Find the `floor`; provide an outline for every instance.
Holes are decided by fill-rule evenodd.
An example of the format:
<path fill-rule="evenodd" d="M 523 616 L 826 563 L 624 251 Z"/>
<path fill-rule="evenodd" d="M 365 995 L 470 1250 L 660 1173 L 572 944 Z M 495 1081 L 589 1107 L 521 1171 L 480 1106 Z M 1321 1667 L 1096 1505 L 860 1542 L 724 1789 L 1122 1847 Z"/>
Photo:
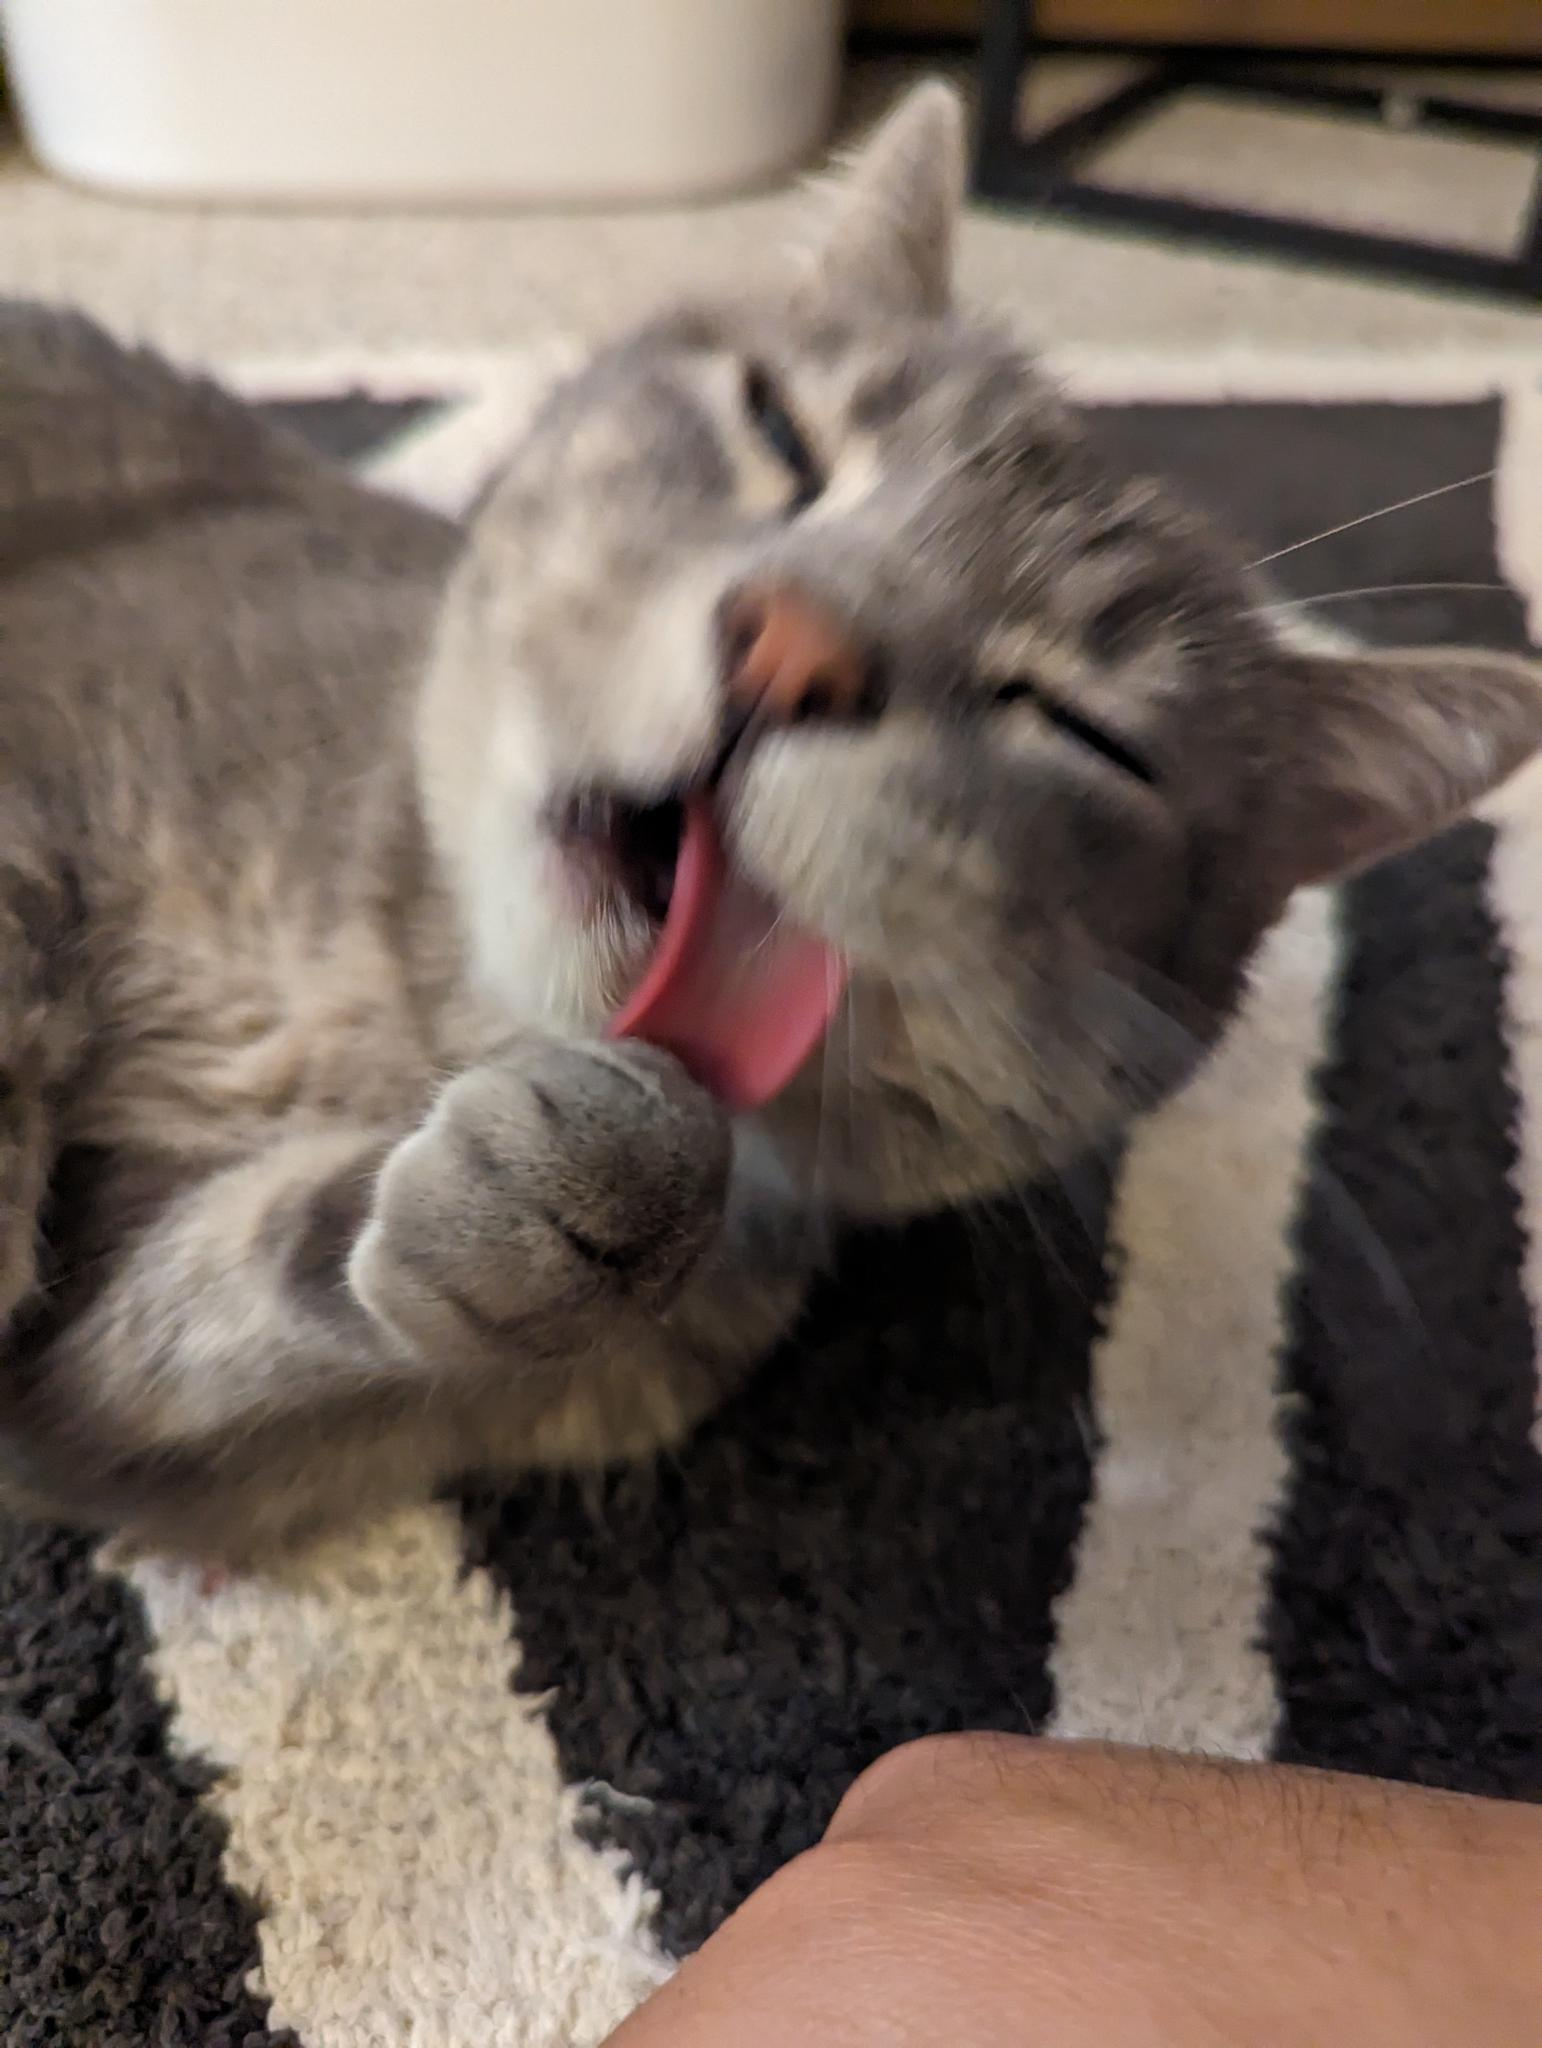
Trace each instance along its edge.
<path fill-rule="evenodd" d="M 662 280 L 707 281 L 786 240 L 798 202 L 789 188 L 687 209 L 577 214 L 277 213 L 131 204 L 67 188 L 43 176 L 14 140 L 0 149 L 0 291 L 79 302 L 119 330 L 155 340 L 179 356 L 217 361 L 347 350 L 484 349 L 516 345 L 536 334 L 602 327 L 653 301 Z M 1542 332 L 1537 311 L 1013 218 L 975 209 L 962 232 L 961 279 L 971 296 L 1009 309 L 1049 345 L 1181 355 L 1199 346 L 1430 354 L 1535 350 Z M 1258 116 L 1264 126 L 1240 126 L 1237 113 L 1198 101 L 1119 147 L 1118 159 L 1144 179 L 1191 189 L 1224 160 L 1236 195 L 1257 198 L 1275 190 L 1334 213 L 1351 190 L 1383 221 L 1434 222 L 1442 233 L 1487 247 L 1505 238 L 1528 166 L 1523 152 L 1384 135 L 1298 116 Z M 857 67 L 842 130 L 853 135 L 917 73 L 915 63 L 888 59 Z M 1077 98 L 1094 80 L 1087 67 L 1071 61 L 1047 83 L 1051 100 Z"/>

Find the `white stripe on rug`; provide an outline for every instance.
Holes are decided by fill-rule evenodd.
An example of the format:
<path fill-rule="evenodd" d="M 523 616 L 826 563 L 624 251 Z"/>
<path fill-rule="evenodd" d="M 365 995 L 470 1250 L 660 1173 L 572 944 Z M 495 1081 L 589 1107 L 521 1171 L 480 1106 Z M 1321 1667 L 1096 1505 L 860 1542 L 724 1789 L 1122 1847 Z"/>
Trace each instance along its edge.
<path fill-rule="evenodd" d="M 310 2048 L 590 2048 L 669 1973 L 649 1930 L 653 1900 L 614 1856 L 585 1845 L 574 1832 L 580 1794 L 563 1783 L 540 1703 L 510 1695 L 517 1655 L 508 1610 L 483 1572 L 462 1573 L 458 1518 L 439 1508 L 414 1511 L 332 1546 L 280 1581 L 237 1583 L 206 1597 L 188 1570 L 145 1559 L 125 1572 L 144 1600 L 155 1641 L 153 1668 L 173 1713 L 172 1740 L 225 1772 L 209 1798 L 230 1827 L 226 1875 L 262 1900 L 260 1992 L 272 2000 L 272 2025 L 292 2027 Z"/>
<path fill-rule="evenodd" d="M 1534 363 L 1527 377 L 1504 393 L 1493 496 L 1496 554 L 1502 573 L 1525 604 L 1528 634 L 1533 643 L 1542 644 L 1542 480 L 1542 382 Z"/>
<path fill-rule="evenodd" d="M 1337 950 L 1332 896 L 1304 891 L 1262 951 L 1250 996 L 1221 1046 L 1186 1089 L 1136 1131 L 1110 1219 L 1110 1262 L 1120 1281 L 1107 1332 L 1093 1352 L 1093 1405 L 1104 1439 L 1076 1558 L 1075 1580 L 1058 1604 L 1053 1733 L 1255 1757 L 1268 1754 L 1279 1710 L 1271 1667 L 1259 1644 L 1270 1563 L 1263 1532 L 1279 1503 L 1288 1467 L 1278 1428 L 1282 1290 L 1291 1268 L 1290 1238 L 1315 1111 L 1311 1080 L 1322 1053 Z"/>
<path fill-rule="evenodd" d="M 1507 1052 L 1517 1104 L 1517 1197 L 1525 1241 L 1523 1281 L 1535 1333 L 1542 1333 L 1542 764 L 1541 760 L 1525 770 L 1481 806 L 1480 813 L 1497 830 L 1488 879 L 1490 906 L 1508 957 L 1505 995 Z M 1542 389 L 1533 365 L 1529 378 L 1506 394 L 1501 424 L 1498 467 L 1493 496 L 1496 551 L 1501 569 L 1526 606 L 1528 634 L 1542 642 Z M 1540 1375 L 1535 1440 L 1542 1451 L 1542 1379 Z"/>
<path fill-rule="evenodd" d="M 1483 806 L 1480 814 L 1497 829 L 1489 871 L 1490 904 L 1509 960 L 1506 981 L 1506 1038 L 1511 1079 L 1518 1105 L 1516 1140 L 1519 1153 L 1516 1190 L 1526 1243 L 1522 1276 L 1535 1331 L 1542 1332 L 1542 760 L 1523 771 Z M 1542 1390 L 1539 1386 L 1537 1444 L 1542 1451 Z"/>

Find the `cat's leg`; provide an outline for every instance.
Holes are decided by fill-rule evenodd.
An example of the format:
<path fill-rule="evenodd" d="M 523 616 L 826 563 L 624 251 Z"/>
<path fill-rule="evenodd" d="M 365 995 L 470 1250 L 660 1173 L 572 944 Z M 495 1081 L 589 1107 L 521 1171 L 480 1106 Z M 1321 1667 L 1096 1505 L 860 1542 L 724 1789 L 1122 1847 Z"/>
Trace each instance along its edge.
<path fill-rule="evenodd" d="M 210 1555 L 233 1556 L 280 1545 L 305 1526 L 311 1510 L 288 1480 L 298 1454 L 303 1464 L 306 1418 L 352 1407 L 362 1389 L 379 1389 L 393 1367 L 383 1335 L 346 1292 L 340 1266 L 367 1213 L 375 1174 L 397 1134 L 363 1127 L 297 1133 L 221 1168 L 170 1153 L 65 1151 L 59 1162 L 52 1203 L 57 1229 L 56 1270 L 43 1309 L 18 1329 L 6 1360 L 0 1410 L 0 1491 L 23 1509 Z M 338 1447 L 347 1449 L 361 1433 L 350 1418 Z M 351 1482 L 343 1457 L 334 1474 L 344 1488 Z"/>
<path fill-rule="evenodd" d="M 368 1215 L 375 1178 L 398 1133 L 345 1125 L 297 1131 L 223 1167 L 145 1152 L 109 1154 L 94 1162 L 88 1183 L 66 1170 L 57 1206 L 68 1212 L 67 1267 L 59 1290 L 60 1326 L 48 1339 L 37 1370 L 56 1390 L 52 1406 L 78 1417 L 82 1438 L 92 1428 L 131 1458 L 167 1457 L 244 1428 L 255 1431 L 381 1378 L 391 1367 L 391 1346 L 344 1286 L 342 1263 Z"/>
<path fill-rule="evenodd" d="M 455 1080 L 414 1133 L 332 1129 L 292 1135 L 151 1205 L 141 1201 L 104 1283 L 51 1343 L 34 1375 L 34 1421 L 69 1509 L 90 1518 L 135 1523 L 164 1540 L 223 1556 L 280 1544 L 321 1524 L 416 1493 L 473 1466 L 634 1453 L 675 1435 L 709 1404 L 769 1327 L 756 1282 L 737 1274 L 744 1313 L 732 1317 L 699 1301 L 698 1271 L 721 1259 L 730 1141 L 718 1109 L 664 1058 L 635 1048 L 577 1047 L 534 1039 Z"/>

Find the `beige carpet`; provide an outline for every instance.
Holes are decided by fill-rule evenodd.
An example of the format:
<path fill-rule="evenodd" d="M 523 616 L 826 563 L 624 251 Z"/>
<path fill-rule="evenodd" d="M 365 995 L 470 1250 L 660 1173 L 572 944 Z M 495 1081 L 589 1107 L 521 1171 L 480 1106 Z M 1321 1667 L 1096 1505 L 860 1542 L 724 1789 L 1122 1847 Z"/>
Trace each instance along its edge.
<path fill-rule="evenodd" d="M 78 302 L 121 331 L 154 339 L 181 357 L 218 361 L 361 346 L 372 350 L 495 349 L 537 335 L 610 324 L 651 301 L 666 280 L 710 282 L 786 236 L 794 210 L 787 190 L 692 209 L 575 215 L 274 213 L 133 205 L 67 189 L 43 177 L 14 143 L 0 155 L 0 291 Z M 1424 355 L 1536 348 L 1542 328 L 1535 311 L 1010 218 L 975 212 L 962 239 L 962 282 L 972 297 L 1010 307 L 1054 346 L 1184 354 L 1222 346 Z M 1158 123 L 1126 151 L 1142 177 L 1192 187 L 1195 157 L 1223 150 L 1249 197 L 1265 196 L 1309 172 L 1312 190 L 1344 193 L 1375 183 L 1375 207 L 1483 247 L 1504 239 L 1519 187 L 1519 152 L 1388 137 L 1371 176 L 1363 130 L 1313 121 L 1305 151 L 1300 118 L 1256 117 L 1239 137 L 1237 116 L 1197 105 Z M 918 69 L 893 61 L 858 67 L 844 127 L 861 126 Z M 1050 83 L 1052 97 L 1073 96 L 1083 81 L 1074 67 Z"/>

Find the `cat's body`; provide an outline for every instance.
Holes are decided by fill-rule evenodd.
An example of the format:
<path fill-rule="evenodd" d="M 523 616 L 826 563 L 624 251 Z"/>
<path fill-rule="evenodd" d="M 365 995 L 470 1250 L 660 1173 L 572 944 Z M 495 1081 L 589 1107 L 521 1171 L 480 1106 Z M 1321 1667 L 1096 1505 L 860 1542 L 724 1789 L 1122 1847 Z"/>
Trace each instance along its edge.
<path fill-rule="evenodd" d="M 946 311 L 946 250 L 957 176 L 957 110 L 935 91 L 906 108 L 860 166 L 812 264 L 777 296 L 679 316 L 603 353 L 553 398 L 462 536 L 425 513 L 368 496 L 234 405 L 65 323 L 19 314 L 0 339 L 0 1401 L 0 1497 L 222 1558 L 247 1559 L 475 1468 L 633 1456 L 679 1437 L 793 1322 L 825 1233 L 845 1216 L 913 1211 L 1055 1168 L 1176 1083 L 1222 1024 L 1254 946 L 1292 890 L 1433 830 L 1542 741 L 1542 698 L 1521 666 L 1487 658 L 1315 659 L 1277 646 L 1222 549 L 1148 491 L 1109 483 L 1014 344 Z M 851 992 L 821 1056 L 765 1114 L 733 1122 L 663 1055 L 604 1043 L 603 1027 L 657 941 L 643 861 L 683 793 L 711 799 L 735 861 L 852 964 Z M 794 595 L 850 654 L 848 702 L 819 675 L 735 718 L 749 659 L 733 623 Z M 70 503 L 89 474 L 97 524 L 83 535 Z"/>

